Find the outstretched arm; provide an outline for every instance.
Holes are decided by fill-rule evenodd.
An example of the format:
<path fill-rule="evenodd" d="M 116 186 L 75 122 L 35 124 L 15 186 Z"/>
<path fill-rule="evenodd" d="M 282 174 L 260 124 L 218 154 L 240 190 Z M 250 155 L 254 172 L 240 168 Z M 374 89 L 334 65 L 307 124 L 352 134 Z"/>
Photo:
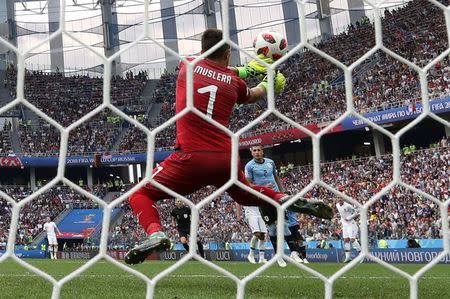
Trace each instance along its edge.
<path fill-rule="evenodd" d="M 268 91 L 269 85 L 267 77 L 263 77 L 265 78 L 256 86 L 252 88 L 247 88 L 247 93 L 245 97 L 238 98 L 238 103 L 243 103 L 247 104 L 257 102 L 257 101 L 266 97 Z M 274 92 L 277 94 L 281 92 L 284 88 L 286 83 L 286 79 L 284 75 L 280 72 L 276 71 L 274 75 Z"/>
<path fill-rule="evenodd" d="M 246 101 L 244 102 L 247 103 L 254 103 L 265 97 L 267 93 L 266 88 L 260 84 L 255 87 L 249 89 L 249 93 Z"/>
<path fill-rule="evenodd" d="M 236 73 L 237 76 L 242 79 L 257 79 L 262 81 L 255 87 L 251 88 L 247 88 L 247 96 L 237 101 L 240 103 L 254 103 L 266 97 L 268 89 L 267 69 L 266 66 L 261 63 L 257 60 L 253 59 L 247 64 L 243 66 L 233 67 L 229 67 L 229 69 Z M 282 73 L 278 71 L 274 71 L 274 89 L 275 93 L 280 93 L 284 89 L 286 82 L 286 78 Z M 272 64 L 273 60 L 264 56 L 260 54 L 258 57 L 263 61 L 268 64 Z"/>
<path fill-rule="evenodd" d="M 267 73 L 267 69 L 265 65 L 260 62 L 259 60 L 253 59 L 248 63 L 242 66 L 233 67 L 229 67 L 229 70 L 230 69 L 236 73 L 241 79 L 254 78 L 261 80 L 265 77 Z M 272 58 L 268 58 L 262 54 L 258 54 L 258 58 L 265 63 L 270 65 L 274 62 Z"/>

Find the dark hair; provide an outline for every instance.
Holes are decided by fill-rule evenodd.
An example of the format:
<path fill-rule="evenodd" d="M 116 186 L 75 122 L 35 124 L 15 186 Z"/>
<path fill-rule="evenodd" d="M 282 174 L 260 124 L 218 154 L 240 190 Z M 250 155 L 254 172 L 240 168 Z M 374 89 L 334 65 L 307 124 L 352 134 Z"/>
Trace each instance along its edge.
<path fill-rule="evenodd" d="M 250 148 L 250 150 L 254 148 L 255 147 L 261 147 L 261 149 L 263 149 L 263 145 L 261 144 L 255 144 L 257 145 L 252 145 Z"/>
<path fill-rule="evenodd" d="M 202 47 L 202 53 L 205 52 L 214 46 L 222 40 L 223 35 L 221 30 L 217 29 L 206 29 L 202 35 L 201 43 Z M 214 59 L 222 58 L 225 53 L 225 51 L 229 49 L 230 47 L 229 45 L 225 43 L 220 47 L 216 50 L 207 56 L 207 58 Z"/>

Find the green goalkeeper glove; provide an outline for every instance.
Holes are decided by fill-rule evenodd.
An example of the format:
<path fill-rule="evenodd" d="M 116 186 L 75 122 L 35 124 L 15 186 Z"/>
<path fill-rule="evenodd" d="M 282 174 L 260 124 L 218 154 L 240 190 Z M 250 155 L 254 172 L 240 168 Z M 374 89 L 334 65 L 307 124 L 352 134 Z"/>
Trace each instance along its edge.
<path fill-rule="evenodd" d="M 237 67 L 235 68 L 238 70 L 238 74 L 241 79 L 252 78 L 262 78 L 267 74 L 267 70 L 265 66 L 255 59 L 253 59 L 247 64 L 243 66 Z M 267 57 L 262 54 L 258 54 L 258 58 L 268 64 L 272 64 L 273 63 L 273 59 Z"/>
<path fill-rule="evenodd" d="M 284 90 L 286 83 L 286 79 L 284 75 L 279 71 L 277 70 L 274 75 L 274 92 L 278 94 Z M 266 75 L 259 85 L 259 86 L 263 86 L 268 92 L 268 79 Z"/>

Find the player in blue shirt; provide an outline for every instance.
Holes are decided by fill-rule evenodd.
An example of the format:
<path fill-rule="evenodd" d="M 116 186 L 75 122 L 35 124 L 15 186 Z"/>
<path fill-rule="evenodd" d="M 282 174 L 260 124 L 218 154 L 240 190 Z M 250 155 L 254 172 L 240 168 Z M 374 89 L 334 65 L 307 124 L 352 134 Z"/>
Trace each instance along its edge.
<path fill-rule="evenodd" d="M 245 169 L 245 176 L 251 183 L 266 186 L 278 191 L 282 191 L 283 187 L 277 173 L 276 166 L 273 160 L 264 157 L 264 152 L 261 144 L 250 148 L 253 159 L 246 164 Z M 288 224 L 286 220 L 284 232 L 286 241 L 291 251 L 291 257 L 298 262 L 303 262 L 303 259 L 299 255 L 299 251 L 298 240 L 295 240 L 294 236 L 289 229 Z M 275 251 L 276 249 L 276 213 L 275 215 L 275 219 L 271 219 L 267 216 L 262 217 L 268 226 L 268 230 L 269 236 Z M 278 264 L 282 267 L 286 266 L 285 260 L 279 259 Z M 293 216 L 296 220 L 296 213 L 288 214 L 287 215 L 293 221 Z M 293 225 L 298 225 L 298 220 L 297 222 Z M 262 213 L 263 215 L 267 215 L 267 213 Z"/>

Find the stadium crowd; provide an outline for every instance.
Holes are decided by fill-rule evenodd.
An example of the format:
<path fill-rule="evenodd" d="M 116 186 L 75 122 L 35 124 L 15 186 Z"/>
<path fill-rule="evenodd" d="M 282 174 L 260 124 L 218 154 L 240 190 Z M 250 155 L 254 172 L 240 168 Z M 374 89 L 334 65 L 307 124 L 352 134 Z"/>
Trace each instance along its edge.
<path fill-rule="evenodd" d="M 23 245 L 30 244 L 34 238 L 42 231 L 46 217 L 51 217 L 53 220 L 58 214 L 64 210 L 64 206 L 60 197 L 63 193 L 58 194 L 54 189 L 42 195 L 37 197 L 30 203 L 25 204 L 23 208 L 20 211 L 18 227 L 18 233 L 16 239 L 16 245 Z M 7 238 L 11 217 L 11 207 L 7 202 L 2 200 L 0 203 L 0 238 Z M 2 190 L 18 202 L 32 193 L 31 189 L 23 186 L 15 187 L 10 186 Z"/>
<path fill-rule="evenodd" d="M 280 112 L 303 125 L 316 124 L 336 119 L 345 111 L 345 89 L 342 72 L 336 66 L 311 51 L 306 51 L 296 54 L 280 67 L 282 72 L 288 75 L 286 88 L 276 99 L 276 106 Z M 383 41 L 386 47 L 407 59 L 422 67 L 447 49 L 447 42 L 444 17 L 441 10 L 425 0 L 410 1 L 406 6 L 393 11 L 386 10 L 382 21 L 383 31 Z M 404 105 L 413 105 L 420 101 L 420 86 L 417 73 L 406 65 L 382 52 L 378 51 L 358 67 L 353 74 L 353 97 L 355 108 L 360 113 L 383 110 Z M 316 45 L 318 48 L 347 65 L 350 65 L 375 45 L 375 37 L 373 24 L 368 22 L 350 26 L 348 31 Z M 446 57 L 430 69 L 429 92 L 431 100 L 450 94 L 450 59 Z M 260 114 L 261 108 L 257 106 L 252 110 L 247 108 L 237 112 L 235 119 L 242 120 L 237 124 L 232 124 L 233 131 L 243 126 L 242 119 L 253 119 Z M 258 129 L 270 126 L 269 130 L 274 130 L 283 123 L 269 117 Z"/>
<path fill-rule="evenodd" d="M 304 125 L 321 123 L 336 119 L 345 111 L 345 88 L 343 80 L 343 72 L 330 62 L 311 51 L 305 51 L 294 55 L 285 63 L 281 65 L 280 70 L 288 75 L 286 88 L 276 99 L 276 106 L 278 110 L 295 121 Z M 442 11 L 425 0 L 410 1 L 406 6 L 393 11 L 386 10 L 383 20 L 383 41 L 387 47 L 420 67 L 424 66 L 448 48 L 447 42 L 444 17 Z M 418 76 L 414 70 L 383 52 L 378 51 L 356 68 L 354 75 L 353 90 L 355 107 L 358 112 L 363 113 L 408 105 L 414 110 L 415 104 L 421 100 Z M 374 26 L 368 21 L 349 26 L 348 31 L 318 44 L 318 48 L 347 65 L 352 63 L 375 45 Z M 447 57 L 436 63 L 429 71 L 429 94 L 431 100 L 450 94 L 450 59 Z M 165 121 L 175 114 L 174 95 L 176 74 L 165 74 L 155 92 L 154 101 L 163 104 L 161 118 Z M 265 102 L 251 105 L 236 106 L 230 125 L 231 131 L 236 131 L 261 114 L 266 106 Z M 282 129 L 286 124 L 274 117 L 270 116 L 246 133 L 245 136 Z M 137 130 L 129 131 L 126 140 L 134 140 L 137 149 L 145 149 L 143 134 Z M 174 138 L 172 134 L 168 144 L 172 145 Z"/>
<path fill-rule="evenodd" d="M 439 209 L 435 203 L 413 192 L 397 186 L 384 195 L 369 208 L 369 230 L 371 239 L 438 238 L 442 237 Z M 388 155 L 380 158 L 370 157 L 325 163 L 321 165 L 323 181 L 363 204 L 390 183 L 392 176 L 392 156 Z M 402 181 L 443 201 L 449 199 L 450 165 L 450 145 L 448 139 L 444 138 L 432 148 L 409 152 L 401 156 Z M 251 238 L 251 233 L 248 227 L 236 221 L 234 201 L 225 194 L 215 199 L 200 211 L 199 235 L 206 242 L 245 242 Z M 145 233 L 138 225 L 127 203 L 122 206 L 124 210 L 123 220 L 111 229 L 111 246 L 133 245 L 145 238 Z M 338 216 L 327 222 L 326 221 L 304 215 L 298 215 L 302 234 L 310 240 L 337 239 L 342 230 Z M 287 170 L 280 179 L 289 192 L 295 194 L 308 185 L 312 178 L 312 166 L 302 166 Z M 172 241 L 178 241 L 176 228 L 171 227 L 170 213 L 174 206 L 173 200 L 158 202 L 162 221 Z M 335 207 L 337 196 L 320 186 L 307 193 L 305 197 L 321 199 Z M 207 187 L 190 196 L 192 202 L 197 202 L 214 191 L 213 187 Z"/>
<path fill-rule="evenodd" d="M 345 87 L 343 83 L 343 73 L 336 66 L 311 51 L 305 51 L 296 54 L 280 67 L 281 71 L 289 76 L 286 88 L 276 99 L 276 107 L 283 114 L 304 125 L 320 123 L 335 119 L 345 111 Z M 422 67 L 435 58 L 447 48 L 447 43 L 444 17 L 441 10 L 424 0 L 416 0 L 408 3 L 405 7 L 392 11 L 386 10 L 383 20 L 383 32 L 384 42 L 387 47 L 407 59 Z M 417 73 L 406 65 L 396 60 L 383 52 L 378 51 L 369 59 L 364 62 L 355 70 L 353 91 L 355 108 L 359 112 L 378 111 L 409 104 L 413 110 L 416 103 L 420 101 L 420 86 Z M 347 65 L 352 63 L 375 45 L 374 25 L 369 22 L 361 23 L 349 27 L 348 31 L 316 45 L 318 48 Z M 431 100 L 450 94 L 450 60 L 446 57 L 429 70 L 429 92 Z M 161 81 L 160 87 L 156 90 L 154 101 L 164 105 L 160 117 L 165 120 L 175 114 L 174 97 L 176 75 L 167 74 Z M 231 131 L 237 131 L 265 110 L 265 102 L 247 106 L 236 106 L 230 125 Z M 251 135 L 259 132 L 279 130 L 283 123 L 273 117 L 269 117 L 245 135 Z M 137 144 L 138 149 L 146 148 Z M 129 134 L 142 134 L 136 131 Z"/>
<path fill-rule="evenodd" d="M 369 208 L 369 231 L 371 239 L 442 238 L 439 209 L 435 203 L 409 190 L 397 186 L 384 195 Z M 379 158 L 371 157 L 330 162 L 321 164 L 322 180 L 361 203 L 365 202 L 386 186 L 392 179 L 392 157 L 388 155 Z M 450 145 L 448 139 L 444 138 L 429 149 L 422 149 L 405 152 L 401 158 L 402 181 L 443 201 L 449 199 L 450 165 Z M 57 186 L 39 196 L 21 209 L 17 244 L 26 245 L 41 232 L 45 218 L 49 216 L 53 219 L 66 208 L 97 208 L 95 204 L 67 187 Z M 199 234 L 205 242 L 244 242 L 251 238 L 251 232 L 247 226 L 236 221 L 235 202 L 224 193 L 205 206 L 200 210 Z M 126 200 L 122 205 L 122 216 L 118 222 L 110 228 L 110 248 L 116 248 L 131 246 L 145 238 L 146 234 L 137 223 Z M 341 226 L 338 218 L 326 221 L 304 215 L 298 215 L 302 234 L 309 240 L 337 239 L 341 231 Z M 306 187 L 312 178 L 312 165 L 296 167 L 283 167 L 287 170 L 280 173 L 282 183 L 290 193 L 296 193 Z M 173 199 L 158 202 L 162 222 L 173 242 L 178 240 L 176 228 L 172 227 L 170 214 L 174 206 Z M 0 200 L 0 244 L 5 244 L 7 237 L 11 215 L 10 207 L 5 200 Z M 317 187 L 307 193 L 305 197 L 320 198 L 335 207 L 337 196 L 322 187 Z M 22 186 L 2 186 L 2 190 L 18 201 L 31 194 L 30 188 Z M 196 203 L 214 191 L 214 187 L 208 186 L 188 197 Z M 105 186 L 97 185 L 91 191 L 102 199 L 108 191 Z"/>
<path fill-rule="evenodd" d="M 27 71 L 25 75 L 24 98 L 62 125 L 67 126 L 79 119 L 102 103 L 103 91 L 103 78 L 92 78 L 88 76 L 73 76 L 67 77 L 60 73 L 45 73 L 38 71 Z M 72 131 L 69 141 L 69 153 L 93 152 L 111 150 L 112 146 L 122 129 L 122 121 L 112 123 L 107 120 L 113 114 L 104 110 Z M 27 119 L 22 121 L 19 127 L 19 135 L 23 153 L 31 155 L 48 154 L 54 154 L 58 152 L 60 137 L 60 132 L 44 120 L 27 113 Z M 139 97 L 147 82 L 147 76 L 143 71 L 135 75 L 128 71 L 125 77 L 113 76 L 111 80 L 111 103 L 124 110 L 124 106 L 131 107 L 142 104 Z M 14 65 L 10 65 L 7 70 L 7 85 L 13 98 L 16 96 L 16 82 L 17 72 Z M 87 130 L 91 134 L 86 134 Z"/>
<path fill-rule="evenodd" d="M 158 119 L 149 119 L 146 117 L 142 120 L 143 124 L 150 128 L 154 128 L 160 125 L 170 118 L 175 114 L 175 97 L 176 75 L 166 73 L 163 74 L 158 82 L 152 97 L 152 102 L 155 103 L 160 104 L 160 113 Z M 124 152 L 136 152 L 145 151 L 147 147 L 147 141 L 145 133 L 136 127 L 132 127 L 127 131 L 125 135 L 121 140 L 119 147 L 119 151 Z M 158 133 L 155 139 L 155 150 L 163 150 L 172 149 L 175 143 L 175 126 L 171 125 L 164 130 Z"/>
<path fill-rule="evenodd" d="M 72 189 L 64 186 L 56 186 L 45 192 L 23 206 L 19 215 L 18 232 L 16 240 L 16 245 L 30 245 L 33 240 L 43 229 L 43 225 L 47 217 L 53 219 L 66 209 L 73 208 L 80 208 L 84 209 L 91 208 L 97 208 L 98 205 Z M 11 217 L 11 207 L 6 200 L 0 199 L 0 249 L 6 245 Z M 32 189 L 27 186 L 1 186 L 0 190 L 4 192 L 18 202 L 32 194 Z M 95 185 L 92 190 L 86 190 L 103 199 L 106 193 L 105 187 L 101 185 Z"/>
<path fill-rule="evenodd" d="M 0 131 L 0 156 L 3 156 L 8 154 L 12 152 L 12 150 L 10 138 L 10 131 L 8 130 L 4 130 Z"/>
<path fill-rule="evenodd" d="M 409 237 L 420 238 L 437 238 L 442 237 L 440 229 L 440 213 L 436 203 L 420 195 L 402 187 L 396 186 L 384 195 L 369 208 L 369 238 L 374 239 L 404 239 Z M 371 157 L 326 163 L 321 165 L 323 181 L 359 202 L 364 203 L 380 191 L 392 181 L 392 156 L 388 155 L 380 158 Z M 402 155 L 401 160 L 401 177 L 402 181 L 433 196 L 438 200 L 442 202 L 449 198 L 449 191 L 450 173 L 449 169 L 450 153 L 449 142 L 447 138 L 443 138 L 438 144 L 431 148 L 418 150 Z M 322 221 L 312 217 L 301 215 L 300 218 L 302 234 L 318 240 L 324 237 L 329 239 L 335 237 L 341 233 L 341 227 L 338 217 L 330 221 Z M 312 166 L 304 166 L 287 173 L 282 179 L 291 192 L 296 193 L 308 184 L 312 178 Z M 307 193 L 306 197 L 319 198 L 329 202 L 334 205 L 337 196 L 320 186 Z"/>
<path fill-rule="evenodd" d="M 101 104 L 103 100 L 103 78 L 99 77 L 92 78 L 88 75 L 66 76 L 59 72 L 53 73 L 45 73 L 41 71 L 26 71 L 24 88 L 25 92 L 24 97 L 26 99 L 62 125 L 67 126 L 80 118 Z M 134 76 L 127 75 L 124 78 L 119 76 L 112 76 L 111 81 L 111 102 L 118 107 L 122 107 L 125 105 L 131 105 L 137 102 L 140 94 L 145 86 L 147 80 L 145 75 L 141 73 Z M 9 65 L 7 71 L 7 80 L 12 98 L 16 97 L 16 81 L 17 71 L 14 65 Z"/>
<path fill-rule="evenodd" d="M 345 88 L 343 82 L 343 72 L 332 63 L 309 50 L 305 50 L 292 56 L 288 61 L 280 66 L 280 70 L 288 75 L 286 89 L 276 97 L 276 107 L 280 112 L 303 125 L 323 123 L 335 119 L 345 111 Z M 415 0 L 396 10 L 386 10 L 382 19 L 383 41 L 386 47 L 422 67 L 448 49 L 444 16 L 441 10 L 426 0 Z M 408 104 L 415 110 L 415 103 L 420 102 L 420 86 L 417 73 L 409 67 L 381 51 L 377 52 L 355 69 L 353 76 L 353 89 L 355 108 L 359 112 L 382 110 Z M 35 71 L 25 73 L 25 98 L 66 127 L 102 102 L 102 79 L 85 76 L 66 77 L 59 73 L 48 74 Z M 106 151 L 111 149 L 112 145 L 119 142 L 118 150 L 124 152 L 138 152 L 146 149 L 146 135 L 135 127 L 107 124 L 104 114 L 75 130 L 72 135 L 76 137 L 70 146 L 70 153 Z M 316 47 L 347 65 L 351 64 L 375 45 L 374 25 L 366 20 L 350 26 L 347 31 L 319 43 Z M 59 144 L 59 132 L 48 125 L 26 123 L 20 127 L 20 136 L 24 153 L 55 153 Z M 111 83 L 111 101 L 119 107 L 139 105 L 139 96 L 147 82 L 145 73 L 133 74 L 129 72 L 123 77 L 113 77 Z M 177 75 L 164 73 L 158 82 L 154 92 L 152 101 L 161 105 L 161 111 L 158 119 L 143 118 L 143 123 L 152 129 L 174 115 L 175 85 Z M 428 89 L 431 100 L 450 94 L 450 59 L 446 57 L 430 68 Z M 230 124 L 232 131 L 237 130 L 259 115 L 266 106 L 265 102 L 236 108 Z M 273 117 L 269 117 L 247 132 L 246 136 L 268 131 L 279 130 L 287 125 Z M 175 127 L 171 126 L 157 135 L 155 146 L 156 150 L 171 149 L 174 144 Z M 17 72 L 13 67 L 9 67 L 7 83 L 14 98 Z M 92 134 L 84 134 L 88 129 Z"/>

